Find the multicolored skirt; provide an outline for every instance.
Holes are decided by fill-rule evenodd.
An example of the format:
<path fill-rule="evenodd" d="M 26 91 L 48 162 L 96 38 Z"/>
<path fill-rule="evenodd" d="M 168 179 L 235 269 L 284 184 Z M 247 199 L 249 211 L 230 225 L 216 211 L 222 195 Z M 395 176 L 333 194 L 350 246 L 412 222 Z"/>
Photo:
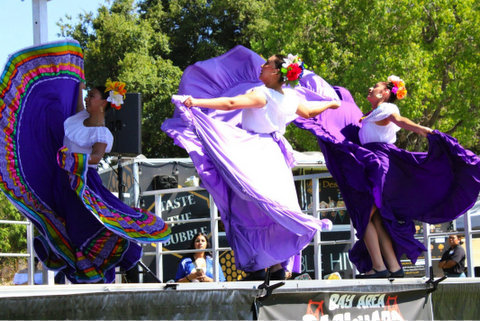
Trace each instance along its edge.
<path fill-rule="evenodd" d="M 24 49 L 11 55 L 1 75 L 0 92 L 1 126 L 0 171 L 0 188 L 8 198 L 36 227 L 39 235 L 35 240 L 35 252 L 48 268 L 63 272 L 72 283 L 113 282 L 115 273 L 114 268 L 118 266 L 129 269 L 141 259 L 142 251 L 137 242 L 152 242 L 167 241 L 170 231 L 161 218 L 144 211 L 128 207 L 102 186 L 100 178 L 94 169 L 88 169 L 86 162 L 88 155 L 60 154 L 59 162 L 64 168 L 57 165 L 57 152 L 62 146 L 64 134 L 63 121 L 75 112 L 79 85 L 84 80 L 82 51 L 77 41 L 65 40 Z M 69 175 L 77 176 L 76 180 L 69 179 Z"/>

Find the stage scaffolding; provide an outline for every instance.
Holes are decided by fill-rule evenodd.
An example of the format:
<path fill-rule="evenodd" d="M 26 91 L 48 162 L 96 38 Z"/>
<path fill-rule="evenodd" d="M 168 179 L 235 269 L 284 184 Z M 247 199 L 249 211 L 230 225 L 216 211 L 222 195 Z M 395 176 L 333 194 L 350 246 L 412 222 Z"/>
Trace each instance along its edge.
<path fill-rule="evenodd" d="M 126 193 L 120 194 L 129 201 L 130 205 L 139 207 L 144 197 L 155 197 L 155 215 L 163 217 L 160 204 L 163 198 L 172 193 L 197 193 L 205 189 L 195 186 L 156 190 L 142 191 L 140 180 L 142 166 L 165 166 L 169 172 L 178 172 L 178 168 L 182 166 L 193 167 L 190 159 L 147 159 L 138 157 L 131 159 L 122 158 L 121 167 L 130 169 L 126 174 L 131 176 L 132 184 Z M 315 161 L 307 158 L 294 169 L 299 175 L 294 176 L 299 192 L 299 201 L 304 202 L 307 186 L 311 186 L 311 206 L 303 211 L 307 214 L 319 218 L 323 212 L 328 212 L 340 210 L 346 210 L 345 207 L 321 208 L 319 199 L 320 189 L 320 180 L 332 177 L 326 170 L 323 160 Z M 314 251 L 314 278 L 320 280 L 325 276 L 322 270 L 322 246 L 342 244 L 353 244 L 355 237 L 354 229 L 351 224 L 343 225 L 334 225 L 332 232 L 317 232 L 311 243 Z M 211 235 L 212 253 L 216 263 L 219 259 L 219 253 L 230 250 L 228 246 L 220 246 L 219 237 L 223 235 L 219 231 L 220 216 L 212 198 L 209 196 L 209 205 L 210 216 L 205 218 L 189 219 L 178 219 L 168 222 L 173 224 L 198 223 L 207 223 L 210 227 Z M 467 263 L 468 267 L 475 267 L 475 263 L 480 266 L 480 262 L 474 260 L 475 250 L 472 244 L 475 236 L 480 234 L 480 230 L 474 228 L 471 220 L 480 218 L 480 203 L 477 204 L 461 218 L 464 228 Z M 0 256 L 9 256 L 28 257 L 28 284 L 33 284 L 33 259 L 33 249 L 31 245 L 33 237 L 33 226 L 27 221 L 22 222 L 0 221 L 0 224 L 27 224 L 28 253 L 0 253 Z M 454 232 L 431 232 L 430 224 L 423 224 L 423 241 L 427 249 L 425 256 L 425 276 L 430 278 L 430 271 L 429 267 L 436 263 L 432 258 L 430 243 L 437 238 L 445 237 Z M 145 255 L 154 257 L 157 277 L 162 280 L 164 267 L 162 258 L 166 255 L 176 254 L 181 255 L 194 252 L 195 250 L 182 249 L 165 251 L 161 244 L 152 252 L 146 251 Z M 350 238 L 322 240 L 321 233 L 331 233 L 334 232 L 349 232 Z M 49 272 L 44 278 L 47 284 L 53 284 L 53 273 Z M 218 281 L 219 276 L 218 265 L 214 263 L 214 279 Z M 475 277 L 474 268 L 469 268 L 467 273 L 468 277 Z M 110 178 L 111 190 L 116 189 Z M 109 172 L 113 169 L 107 169 L 99 172 Z M 115 166 L 113 172 L 119 167 Z M 117 185 L 117 195 L 119 190 Z"/>

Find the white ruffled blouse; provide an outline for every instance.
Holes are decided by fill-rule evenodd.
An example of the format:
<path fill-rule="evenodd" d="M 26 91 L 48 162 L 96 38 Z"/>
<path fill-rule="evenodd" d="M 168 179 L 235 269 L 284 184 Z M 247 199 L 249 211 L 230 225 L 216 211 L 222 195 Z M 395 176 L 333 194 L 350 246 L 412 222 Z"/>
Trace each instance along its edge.
<path fill-rule="evenodd" d="M 362 126 L 359 132 L 359 138 L 362 145 L 373 142 L 387 143 L 391 144 L 395 143 L 396 139 L 396 134 L 401 128 L 392 122 L 390 122 L 385 126 L 381 126 L 376 124 L 375 122 L 383 120 L 387 118 L 394 113 L 401 115 L 398 108 L 395 104 L 389 103 L 382 103 L 365 118 L 361 122 Z"/>
<path fill-rule="evenodd" d="M 78 153 L 91 154 L 93 145 L 98 142 L 107 144 L 106 152 L 110 152 L 113 144 L 113 136 L 108 128 L 103 126 L 95 127 L 88 127 L 84 125 L 84 120 L 90 116 L 85 109 L 66 119 L 64 123 L 64 128 L 65 134 L 63 144 L 67 147 L 70 152 Z"/>
<path fill-rule="evenodd" d="M 242 127 L 243 129 L 257 133 L 267 133 L 278 132 L 284 135 L 287 122 L 288 122 L 295 118 L 294 116 L 299 104 L 299 100 L 294 90 L 287 88 L 283 88 L 284 95 L 263 85 L 252 89 L 264 95 L 267 103 L 263 108 L 247 108 L 242 110 Z"/>

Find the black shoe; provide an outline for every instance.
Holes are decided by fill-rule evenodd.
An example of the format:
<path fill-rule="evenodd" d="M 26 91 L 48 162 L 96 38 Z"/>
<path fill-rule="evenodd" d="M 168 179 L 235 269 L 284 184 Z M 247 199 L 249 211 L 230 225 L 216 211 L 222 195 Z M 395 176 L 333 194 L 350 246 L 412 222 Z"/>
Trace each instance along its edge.
<path fill-rule="evenodd" d="M 403 278 L 405 276 L 403 268 L 401 268 L 395 272 L 390 272 L 390 277 L 393 278 Z"/>
<path fill-rule="evenodd" d="M 252 272 L 249 272 L 249 273 L 246 277 L 241 280 L 243 281 L 252 281 L 261 280 L 265 280 L 266 274 L 265 270 L 263 269 L 261 270 L 256 271 Z"/>
<path fill-rule="evenodd" d="M 388 270 L 387 269 L 380 271 L 374 269 L 372 270 L 376 273 L 370 274 L 365 274 L 357 275 L 356 278 L 360 279 L 364 279 L 381 278 L 388 278 L 390 274 Z"/>

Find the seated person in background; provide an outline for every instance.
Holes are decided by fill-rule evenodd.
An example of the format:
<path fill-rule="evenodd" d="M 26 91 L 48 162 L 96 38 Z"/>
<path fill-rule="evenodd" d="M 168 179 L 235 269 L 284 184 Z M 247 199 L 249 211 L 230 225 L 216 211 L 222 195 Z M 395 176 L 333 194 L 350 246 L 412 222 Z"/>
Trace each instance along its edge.
<path fill-rule="evenodd" d="M 201 252 L 193 253 L 182 259 L 179 264 L 175 278 L 175 282 L 214 282 L 213 271 L 213 259 L 210 253 L 203 251 Z M 205 234 L 201 233 L 197 233 L 193 239 L 190 249 L 206 249 L 211 247 L 211 246 Z M 219 281 L 224 282 L 225 278 L 223 274 L 221 266 L 218 263 Z"/>
<path fill-rule="evenodd" d="M 448 241 L 450 248 L 444 252 L 440 261 L 437 265 L 443 270 L 445 275 L 449 277 L 466 277 L 465 272 L 465 252 L 463 248 L 460 244 L 463 244 L 459 235 L 451 235 L 448 237 Z"/>

